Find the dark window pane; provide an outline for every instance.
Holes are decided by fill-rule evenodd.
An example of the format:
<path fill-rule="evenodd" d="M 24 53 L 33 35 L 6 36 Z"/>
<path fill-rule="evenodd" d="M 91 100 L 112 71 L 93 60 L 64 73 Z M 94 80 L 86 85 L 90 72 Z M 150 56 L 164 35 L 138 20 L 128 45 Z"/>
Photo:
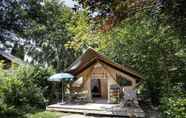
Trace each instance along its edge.
<path fill-rule="evenodd" d="M 120 86 L 131 86 L 132 84 L 132 82 L 128 80 L 124 77 L 120 75 L 117 75 L 117 81 Z"/>

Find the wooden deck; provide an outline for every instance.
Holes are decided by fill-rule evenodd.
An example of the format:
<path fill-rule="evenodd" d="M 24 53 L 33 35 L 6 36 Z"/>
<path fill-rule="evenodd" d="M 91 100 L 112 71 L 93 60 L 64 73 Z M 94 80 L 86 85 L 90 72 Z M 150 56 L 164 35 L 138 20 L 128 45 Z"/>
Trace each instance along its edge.
<path fill-rule="evenodd" d="M 138 108 L 120 108 L 118 104 L 104 104 L 92 103 L 88 103 L 86 104 L 80 104 L 82 105 L 74 104 L 63 104 L 65 105 L 55 104 L 47 106 L 46 110 L 51 111 L 67 112 L 76 113 L 88 114 L 95 115 L 113 116 L 128 117 L 134 115 L 139 118 L 144 118 L 145 116 L 145 115 L 142 109 Z"/>

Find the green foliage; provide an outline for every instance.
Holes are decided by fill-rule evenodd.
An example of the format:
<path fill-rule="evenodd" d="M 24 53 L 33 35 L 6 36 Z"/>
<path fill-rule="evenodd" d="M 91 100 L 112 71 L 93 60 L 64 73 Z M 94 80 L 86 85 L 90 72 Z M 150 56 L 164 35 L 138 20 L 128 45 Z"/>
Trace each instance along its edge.
<path fill-rule="evenodd" d="M 168 98 L 164 100 L 165 104 L 165 106 L 163 106 L 167 109 L 164 109 L 163 114 L 164 112 L 164 117 L 167 118 L 185 118 L 186 116 L 186 111 L 185 113 L 186 109 L 185 110 L 186 106 L 186 98 L 179 98 L 175 97 L 172 97 Z"/>
<path fill-rule="evenodd" d="M 186 15 L 186 1 L 184 0 L 163 0 L 162 3 L 163 1 L 163 6 L 161 10 L 161 12 L 162 12 L 165 20 L 164 21 L 169 23 L 173 28 L 180 36 L 180 37 L 183 41 L 184 42 L 185 42 L 185 38 L 186 28 L 185 29 L 186 25 L 185 26 L 186 22 L 186 19 L 185 21 Z"/>
<path fill-rule="evenodd" d="M 13 39 L 12 38 L 12 34 L 10 33 L 15 33 L 19 38 L 19 34 L 22 34 L 24 30 L 28 28 L 34 19 L 38 23 L 39 21 L 38 15 L 39 15 L 37 10 L 38 10 L 42 7 L 41 4 L 42 0 L 36 0 L 38 1 L 32 0 L 26 0 L 28 1 L 22 0 L 18 0 L 20 1 L 14 0 L 1 0 L 0 3 L 1 10 L 0 13 L 0 41 L 6 49 L 12 47 L 12 43 L 13 43 L 17 42 Z"/>
<path fill-rule="evenodd" d="M 180 34 L 181 37 L 185 39 L 185 29 L 186 19 L 185 21 L 186 13 L 186 4 L 185 0 L 146 0 L 148 1 L 140 0 L 75 0 L 77 1 L 85 8 L 92 12 L 89 14 L 97 12 L 98 21 L 102 20 L 103 19 L 107 21 L 107 18 L 112 17 L 113 17 L 114 24 L 120 23 L 121 21 L 131 17 L 132 16 L 141 12 L 143 13 L 145 11 L 149 11 L 149 16 L 150 16 L 156 20 L 158 25 L 161 21 L 162 22 L 166 24 L 168 23 L 176 32 Z"/>
<path fill-rule="evenodd" d="M 65 47 L 65 44 L 71 40 L 72 33 L 68 30 L 68 26 L 73 13 L 71 9 L 67 7 L 59 0 L 48 0 L 44 1 L 36 0 L 38 1 L 32 0 L 27 1 L 23 0 L 18 1 L 14 0 L 6 0 L 8 1 L 1 2 L 0 6 L 2 7 L 3 11 L 1 12 L 2 17 L 0 20 L 0 41 L 2 45 L 1 47 L 5 50 L 11 50 L 13 55 L 18 56 L 23 59 L 25 55 L 32 57 L 31 63 L 43 65 L 48 66 L 52 66 L 58 71 L 65 69 L 73 61 L 75 53 L 73 49 Z M 6 5 L 4 5 L 7 4 L 7 8 Z"/>
<path fill-rule="evenodd" d="M 183 45 L 178 36 L 168 25 L 160 25 L 157 27 L 155 27 L 153 19 L 150 18 L 144 15 L 140 16 L 139 16 L 123 21 L 120 25 L 114 28 L 109 32 L 107 34 L 107 39 L 103 39 L 108 46 L 100 49 L 107 55 L 116 62 L 123 64 L 128 64 L 136 69 L 143 74 L 144 78 L 145 78 L 143 91 L 147 98 L 151 98 L 153 104 L 159 104 L 160 98 L 162 96 L 161 91 L 166 88 L 166 81 L 175 80 L 174 82 L 179 81 L 185 77 L 185 72 L 186 64 L 184 60 L 176 55 L 180 50 L 184 49 Z M 108 39 L 108 35 L 110 36 Z"/>
<path fill-rule="evenodd" d="M 1 71 L 1 77 L 0 79 L 3 83 L 1 87 L 0 88 L 0 110 L 0 114 L 5 116 L 14 115 L 22 115 L 25 113 L 33 111 L 35 109 L 40 109 L 45 108 L 46 103 L 48 98 L 45 96 L 49 93 L 48 90 L 49 85 L 47 82 L 47 78 L 54 72 L 50 69 L 43 69 L 38 67 L 34 67 L 27 66 L 23 67 L 18 67 L 11 71 Z"/>
<path fill-rule="evenodd" d="M 40 23 L 36 22 L 33 22 L 30 28 L 26 30 L 25 30 L 24 34 L 28 40 L 35 42 L 34 43 L 37 45 L 29 45 L 29 48 L 27 49 L 28 53 L 28 55 L 32 57 L 33 59 L 33 63 L 37 63 L 41 65 L 45 65 L 46 64 L 49 66 L 53 66 L 57 71 L 61 71 L 61 70 L 66 68 L 73 60 L 74 58 L 74 54 L 75 54 L 73 50 L 69 48 L 66 48 L 65 45 L 67 42 L 71 40 L 71 33 L 69 32 L 67 27 L 70 21 L 70 20 L 72 13 L 70 9 L 66 7 L 61 3 L 57 0 L 52 0 L 54 1 L 46 1 L 43 3 L 44 5 L 40 11 L 40 15 L 44 17 L 45 21 Z"/>
<path fill-rule="evenodd" d="M 162 117 L 165 118 L 186 118 L 186 99 L 185 90 L 184 92 L 181 88 L 180 90 L 180 85 L 178 85 L 173 87 L 169 90 L 169 94 L 164 93 L 164 97 L 161 99 L 161 103 Z"/>
<path fill-rule="evenodd" d="M 68 114 L 56 112 L 50 112 L 44 111 L 46 112 L 40 112 L 32 114 L 28 114 L 24 116 L 26 116 L 26 118 L 56 118 L 61 117 L 66 115 Z"/>
<path fill-rule="evenodd" d="M 156 0 L 152 0 L 147 1 L 139 0 L 120 0 L 122 1 L 114 0 L 98 0 L 100 1 L 92 0 L 75 0 L 77 1 L 85 8 L 92 12 L 93 13 L 97 12 L 98 16 L 102 17 L 113 16 L 119 20 L 124 19 L 132 15 L 133 15 L 138 12 L 143 10 L 145 7 L 151 3 Z"/>
<path fill-rule="evenodd" d="M 67 42 L 66 47 L 69 47 L 74 49 L 78 52 L 80 52 L 85 49 L 86 49 L 90 46 L 96 48 L 97 48 L 100 42 L 99 39 L 99 32 L 94 31 L 92 23 L 89 18 L 88 16 L 88 12 L 85 10 L 84 10 L 74 13 L 72 17 L 71 18 L 71 22 L 69 24 L 68 28 L 69 30 L 72 34 L 72 40 L 68 41 L 68 44 Z M 78 50 L 79 49 L 81 50 Z"/>

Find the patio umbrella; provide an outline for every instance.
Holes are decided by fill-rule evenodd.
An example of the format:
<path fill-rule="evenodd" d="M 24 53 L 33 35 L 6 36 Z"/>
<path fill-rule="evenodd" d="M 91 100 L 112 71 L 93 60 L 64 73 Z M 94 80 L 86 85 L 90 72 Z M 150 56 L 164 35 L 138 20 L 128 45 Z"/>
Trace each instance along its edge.
<path fill-rule="evenodd" d="M 64 94 L 63 89 L 63 83 L 64 79 L 65 81 L 69 80 L 67 81 L 71 80 L 69 81 L 73 80 L 74 76 L 69 73 L 58 73 L 56 74 L 55 74 L 49 77 L 48 80 L 49 81 L 62 82 L 62 99 L 61 104 L 64 104 L 64 95 L 63 92 Z"/>

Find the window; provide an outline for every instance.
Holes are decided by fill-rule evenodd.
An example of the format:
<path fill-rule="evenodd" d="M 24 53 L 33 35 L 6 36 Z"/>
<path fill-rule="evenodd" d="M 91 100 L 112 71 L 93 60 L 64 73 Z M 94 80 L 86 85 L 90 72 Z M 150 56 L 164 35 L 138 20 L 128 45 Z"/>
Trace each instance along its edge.
<path fill-rule="evenodd" d="M 133 83 L 129 80 L 128 80 L 124 77 L 120 75 L 116 75 L 117 79 L 118 80 L 116 80 L 119 85 L 122 86 L 131 86 L 132 84 Z"/>

